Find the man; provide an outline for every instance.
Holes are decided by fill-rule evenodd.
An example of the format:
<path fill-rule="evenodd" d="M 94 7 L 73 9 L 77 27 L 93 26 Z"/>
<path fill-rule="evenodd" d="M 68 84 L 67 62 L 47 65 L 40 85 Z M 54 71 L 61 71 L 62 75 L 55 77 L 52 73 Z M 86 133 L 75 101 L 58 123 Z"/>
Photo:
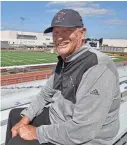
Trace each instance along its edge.
<path fill-rule="evenodd" d="M 80 144 L 85 145 L 112 145 L 112 140 L 118 132 L 119 128 L 119 115 L 120 99 L 119 78 L 117 70 L 115 65 L 111 58 L 107 56 L 107 55 L 96 50 L 85 46 L 85 41 L 86 29 L 84 28 L 82 19 L 78 12 L 71 9 L 63 9 L 56 14 L 52 21 L 51 27 L 45 30 L 44 33 L 52 32 L 54 44 L 59 55 L 57 64 L 55 69 L 53 73 L 48 80 L 45 86 L 37 96 L 35 100 L 30 104 L 28 108 L 22 109 L 14 109 L 10 112 L 7 131 L 6 141 L 6 145 L 52 145 L 76 145 Z"/>

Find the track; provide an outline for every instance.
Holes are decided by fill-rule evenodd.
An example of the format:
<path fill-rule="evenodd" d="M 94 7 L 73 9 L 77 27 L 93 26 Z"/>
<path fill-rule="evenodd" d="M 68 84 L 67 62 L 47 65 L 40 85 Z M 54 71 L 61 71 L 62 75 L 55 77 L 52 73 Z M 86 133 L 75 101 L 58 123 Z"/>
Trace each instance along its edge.
<path fill-rule="evenodd" d="M 48 79 L 51 74 L 52 74 L 52 70 L 42 70 L 44 71 L 30 72 L 18 74 L 13 74 L 1 76 L 1 84 L 2 86 L 7 85 L 20 83 L 33 81 L 38 80 Z"/>

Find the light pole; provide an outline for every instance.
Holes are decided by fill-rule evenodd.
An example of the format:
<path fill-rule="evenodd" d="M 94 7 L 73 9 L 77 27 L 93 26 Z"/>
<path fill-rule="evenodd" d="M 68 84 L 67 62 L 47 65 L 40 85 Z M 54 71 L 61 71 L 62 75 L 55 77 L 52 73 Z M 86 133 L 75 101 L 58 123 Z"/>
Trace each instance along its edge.
<path fill-rule="evenodd" d="M 24 30 L 22 30 L 24 23 L 24 21 L 27 19 L 24 17 L 20 17 L 21 23 L 20 24 L 21 28 L 19 29 L 21 29 L 20 34 L 22 35 L 22 31 Z M 23 36 L 21 36 L 21 37 L 22 37 Z M 20 43 L 21 45 L 21 42 Z M 23 45 L 23 44 L 22 43 L 22 45 Z"/>
<path fill-rule="evenodd" d="M 21 23 L 21 27 L 24 23 L 23 22 L 27 19 L 23 17 L 20 17 Z"/>

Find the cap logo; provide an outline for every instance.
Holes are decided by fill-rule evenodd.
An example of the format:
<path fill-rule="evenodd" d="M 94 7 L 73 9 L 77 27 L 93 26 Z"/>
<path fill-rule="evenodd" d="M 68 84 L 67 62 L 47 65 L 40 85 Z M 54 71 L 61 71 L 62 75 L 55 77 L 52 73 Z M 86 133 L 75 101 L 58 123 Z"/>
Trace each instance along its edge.
<path fill-rule="evenodd" d="M 65 17 L 66 13 L 62 12 L 61 12 L 57 15 L 55 23 L 60 22 L 65 19 Z"/>

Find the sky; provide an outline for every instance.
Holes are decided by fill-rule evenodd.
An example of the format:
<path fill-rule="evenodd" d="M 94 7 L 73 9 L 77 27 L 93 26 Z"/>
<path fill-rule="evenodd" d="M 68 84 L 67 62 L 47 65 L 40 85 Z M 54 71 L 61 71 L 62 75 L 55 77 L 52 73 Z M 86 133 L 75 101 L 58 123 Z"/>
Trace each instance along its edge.
<path fill-rule="evenodd" d="M 52 19 L 56 13 L 60 10 L 64 8 L 70 8 L 78 11 L 82 17 L 83 18 L 84 26 L 87 30 L 87 38 L 97 38 L 95 39 L 104 38 L 110 38 L 127 39 L 127 1 L 119 2 L 121 1 L 66 1 L 15 1 L 5 1 L 1 2 L 1 30 L 15 30 L 26 31 L 39 32 L 43 32 L 46 28 L 50 26 Z"/>

